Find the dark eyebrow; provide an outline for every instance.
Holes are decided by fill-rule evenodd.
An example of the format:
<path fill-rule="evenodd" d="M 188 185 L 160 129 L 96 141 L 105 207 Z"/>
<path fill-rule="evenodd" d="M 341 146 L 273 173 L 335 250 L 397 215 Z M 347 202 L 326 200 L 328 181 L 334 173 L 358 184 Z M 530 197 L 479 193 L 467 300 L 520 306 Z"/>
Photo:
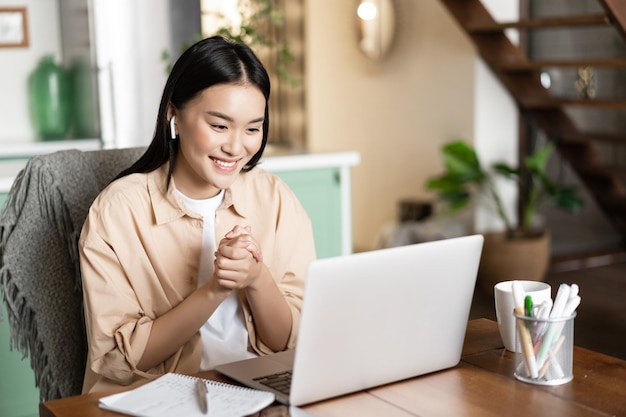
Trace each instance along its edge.
<path fill-rule="evenodd" d="M 234 122 L 233 118 L 222 113 L 214 111 L 208 111 L 207 113 L 211 115 L 225 120 L 230 122 Z M 264 121 L 264 117 L 259 117 L 259 118 L 251 120 L 248 124 L 262 122 Z"/>

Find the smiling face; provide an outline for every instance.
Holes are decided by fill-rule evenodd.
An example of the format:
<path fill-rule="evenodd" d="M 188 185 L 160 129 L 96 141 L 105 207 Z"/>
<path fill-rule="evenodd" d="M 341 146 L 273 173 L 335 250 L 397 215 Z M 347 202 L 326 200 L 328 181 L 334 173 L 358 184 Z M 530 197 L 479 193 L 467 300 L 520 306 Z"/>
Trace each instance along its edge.
<path fill-rule="evenodd" d="M 185 105 L 183 109 L 174 110 L 176 131 L 179 137 L 179 147 L 173 172 L 173 177 L 177 188 L 188 197 L 196 199 L 205 199 L 215 196 L 223 189 L 230 187 L 244 166 L 260 149 L 263 138 L 263 126 L 266 103 L 263 93 L 253 84 L 218 84 L 208 88 Z"/>

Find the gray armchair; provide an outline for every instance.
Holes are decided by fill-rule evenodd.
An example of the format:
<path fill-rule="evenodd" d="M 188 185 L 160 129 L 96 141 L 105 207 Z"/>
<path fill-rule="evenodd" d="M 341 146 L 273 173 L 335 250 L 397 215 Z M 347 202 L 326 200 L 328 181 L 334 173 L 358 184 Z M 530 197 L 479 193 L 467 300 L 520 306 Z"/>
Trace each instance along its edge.
<path fill-rule="evenodd" d="M 7 309 L 11 335 L 11 346 L 29 356 L 42 401 L 79 394 L 81 390 L 86 360 L 86 342 L 83 317 L 81 284 L 77 245 L 77 240 L 90 205 L 100 191 L 122 170 L 128 167 L 142 155 L 144 148 L 86 151 L 71 150 L 33 157 L 15 180 L 0 214 L 0 286 Z"/>

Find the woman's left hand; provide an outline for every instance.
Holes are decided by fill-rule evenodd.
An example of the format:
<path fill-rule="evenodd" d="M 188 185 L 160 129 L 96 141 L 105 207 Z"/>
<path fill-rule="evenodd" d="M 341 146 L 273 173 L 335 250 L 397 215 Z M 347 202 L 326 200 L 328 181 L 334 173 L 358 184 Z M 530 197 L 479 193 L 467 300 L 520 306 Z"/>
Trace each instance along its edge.
<path fill-rule="evenodd" d="M 257 242 L 252 236 L 250 227 L 235 226 L 219 243 L 215 256 L 215 275 L 221 285 L 227 288 L 234 289 L 253 287 L 262 270 L 262 262 L 263 258 L 261 250 Z"/>

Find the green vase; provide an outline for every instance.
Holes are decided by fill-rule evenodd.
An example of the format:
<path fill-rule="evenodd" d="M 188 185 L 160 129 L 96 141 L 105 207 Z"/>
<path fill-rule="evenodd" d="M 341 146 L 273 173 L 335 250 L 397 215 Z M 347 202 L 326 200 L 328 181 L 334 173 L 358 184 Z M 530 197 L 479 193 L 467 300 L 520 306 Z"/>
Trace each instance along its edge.
<path fill-rule="evenodd" d="M 40 140 L 61 140 L 67 138 L 70 129 L 71 113 L 71 86 L 68 72 L 56 63 L 52 55 L 46 55 L 41 60 L 29 78 L 29 97 L 31 113 L 35 130 Z"/>

